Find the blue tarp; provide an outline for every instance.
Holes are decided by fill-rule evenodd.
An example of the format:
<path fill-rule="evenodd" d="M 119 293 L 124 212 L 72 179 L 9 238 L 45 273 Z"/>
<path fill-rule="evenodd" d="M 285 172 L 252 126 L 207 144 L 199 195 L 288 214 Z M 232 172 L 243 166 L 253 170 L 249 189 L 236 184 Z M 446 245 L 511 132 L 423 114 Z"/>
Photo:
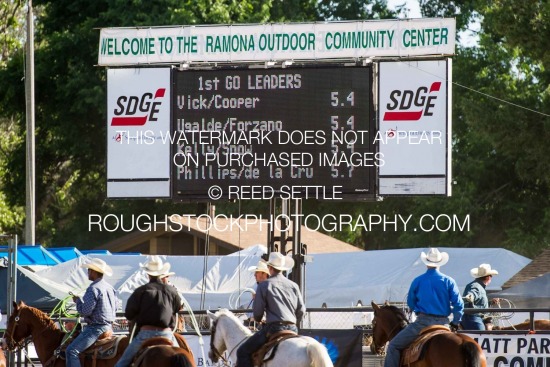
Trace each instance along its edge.
<path fill-rule="evenodd" d="M 17 256 L 17 265 L 56 265 L 61 262 L 46 249 L 40 245 L 33 246 L 29 245 L 22 245 L 17 247 L 18 251 Z M 0 246 L 0 257 L 8 257 L 8 246 Z"/>
<path fill-rule="evenodd" d="M 90 250 L 80 250 L 81 253 L 85 255 L 91 255 L 98 254 L 105 255 L 109 255 L 113 254 L 111 252 L 107 250 L 97 249 L 94 249 Z"/>
<path fill-rule="evenodd" d="M 63 262 L 74 259 L 78 257 L 83 256 L 83 253 L 76 248 L 74 247 L 56 247 L 52 248 L 49 248 L 46 250 L 60 262 L 60 263 Z"/>

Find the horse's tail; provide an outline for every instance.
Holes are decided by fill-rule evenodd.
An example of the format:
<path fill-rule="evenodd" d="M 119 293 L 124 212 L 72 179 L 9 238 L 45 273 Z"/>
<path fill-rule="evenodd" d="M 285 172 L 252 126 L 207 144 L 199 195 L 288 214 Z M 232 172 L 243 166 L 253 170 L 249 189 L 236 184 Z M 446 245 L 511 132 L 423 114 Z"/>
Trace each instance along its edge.
<path fill-rule="evenodd" d="M 307 353 L 311 362 L 310 366 L 321 367 L 334 367 L 331 359 L 325 346 L 321 343 L 317 342 L 307 343 Z"/>
<path fill-rule="evenodd" d="M 465 362 L 464 367 L 486 367 L 486 359 L 478 344 L 474 342 L 470 341 L 465 341 L 461 346 L 462 353 L 464 357 Z"/>
<path fill-rule="evenodd" d="M 186 355 L 179 353 L 170 357 L 170 367 L 193 367 L 196 365 L 190 361 Z"/>

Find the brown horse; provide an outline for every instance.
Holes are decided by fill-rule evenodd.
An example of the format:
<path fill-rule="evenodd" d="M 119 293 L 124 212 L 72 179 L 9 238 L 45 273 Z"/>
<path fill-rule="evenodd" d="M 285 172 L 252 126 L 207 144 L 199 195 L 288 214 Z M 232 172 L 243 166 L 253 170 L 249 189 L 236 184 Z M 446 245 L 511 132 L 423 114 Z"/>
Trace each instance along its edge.
<path fill-rule="evenodd" d="M 25 305 L 22 301 L 18 304 L 14 302 L 14 308 L 12 314 L 8 320 L 4 337 L 9 350 L 14 350 L 23 346 L 27 337 L 32 336 L 35 349 L 41 364 L 50 367 L 65 367 L 65 360 L 54 357 L 54 353 L 61 344 L 65 334 L 45 313 L 35 308 Z M 152 340 L 141 347 L 147 350 L 142 353 L 141 366 L 169 367 L 176 366 L 181 366 L 185 367 L 194 366 L 194 359 L 187 346 L 187 350 L 170 346 L 165 346 L 163 340 Z M 86 367 L 112 367 L 121 357 L 129 342 L 129 338 L 125 337 L 120 341 L 115 357 L 108 359 L 97 359 L 94 364 L 94 360 L 85 358 L 82 365 Z M 177 340 L 180 345 L 186 342 L 181 337 Z"/>
<path fill-rule="evenodd" d="M 496 326 L 492 326 L 492 330 L 531 330 L 531 325 L 530 321 L 526 321 L 524 322 L 519 324 L 513 325 L 506 327 Z M 534 320 L 534 330 L 550 330 L 550 320 Z"/>
<path fill-rule="evenodd" d="M 26 337 L 32 336 L 35 349 L 41 364 L 50 367 L 60 367 L 65 366 L 65 360 L 54 357 L 54 353 L 61 344 L 65 334 L 45 313 L 35 308 L 25 305 L 22 301 L 18 304 L 14 302 L 13 312 L 8 320 L 4 336 L 8 349 L 13 351 L 24 346 Z M 128 338 L 123 338 L 120 342 L 115 357 L 108 359 L 98 359 L 95 364 L 96 367 L 112 367 L 118 361 L 128 344 Z M 83 367 L 93 366 L 93 360 L 84 359 Z"/>
<path fill-rule="evenodd" d="M 185 347 L 174 347 L 167 338 L 153 338 L 147 340 L 143 343 L 134 363 L 134 367 L 147 367 L 151 366 L 160 367 L 196 367 L 194 360 L 194 356 L 184 340 L 182 339 L 185 344 Z M 178 339 L 178 343 L 181 345 L 182 341 Z"/>
<path fill-rule="evenodd" d="M 479 345 L 471 338 L 465 335 L 454 333 L 449 330 L 439 332 L 428 340 L 425 344 L 420 359 L 410 364 L 410 366 L 421 367 L 486 367 L 486 359 Z M 373 340 L 371 346 L 372 353 L 381 354 L 382 350 L 386 343 L 392 339 L 397 333 L 407 326 L 408 322 L 407 318 L 402 310 L 394 306 L 387 305 L 379 306 L 372 301 L 372 306 L 374 310 L 373 329 Z"/>

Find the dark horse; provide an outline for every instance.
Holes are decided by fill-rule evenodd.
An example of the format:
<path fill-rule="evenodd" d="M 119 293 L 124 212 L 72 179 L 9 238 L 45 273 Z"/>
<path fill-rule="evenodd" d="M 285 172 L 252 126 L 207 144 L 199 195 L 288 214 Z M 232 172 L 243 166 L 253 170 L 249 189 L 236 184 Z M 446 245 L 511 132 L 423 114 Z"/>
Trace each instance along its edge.
<path fill-rule="evenodd" d="M 478 344 L 473 339 L 466 335 L 454 333 L 449 330 L 448 332 L 441 332 L 436 334 L 424 344 L 424 349 L 423 357 L 410 365 L 417 367 L 486 367 L 486 358 Z M 396 307 L 388 305 L 380 306 L 373 302 L 371 303 L 374 310 L 373 329 L 373 341 L 371 345 L 371 350 L 377 354 L 381 354 L 382 350 L 386 343 L 391 339 L 408 324 L 407 318 L 403 311 Z"/>
<path fill-rule="evenodd" d="M 22 301 L 18 304 L 14 302 L 13 311 L 7 323 L 4 338 L 9 350 L 15 350 L 25 345 L 25 339 L 31 336 L 38 357 L 42 365 L 48 367 L 65 367 L 65 360 L 54 357 L 54 353 L 62 342 L 65 334 L 45 313 L 35 308 L 25 305 Z M 149 346 L 142 359 L 142 366 L 168 367 L 179 366 L 187 367 L 194 366 L 194 359 L 187 357 L 192 354 L 186 350 L 181 351 L 175 347 L 160 345 L 156 347 Z M 94 361 L 85 357 L 83 367 L 112 367 L 121 357 L 129 342 L 128 337 L 124 337 L 120 340 L 115 357 L 107 359 L 98 359 Z M 179 354 L 184 355 L 183 361 Z M 164 344 L 160 340 L 158 344 Z"/>

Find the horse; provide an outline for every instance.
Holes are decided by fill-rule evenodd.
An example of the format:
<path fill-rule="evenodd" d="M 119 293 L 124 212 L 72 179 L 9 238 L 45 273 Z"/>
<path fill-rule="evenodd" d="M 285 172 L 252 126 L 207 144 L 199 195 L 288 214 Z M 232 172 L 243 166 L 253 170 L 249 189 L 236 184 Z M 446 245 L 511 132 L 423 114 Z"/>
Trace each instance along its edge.
<path fill-rule="evenodd" d="M 506 327 L 496 326 L 492 325 L 492 330 L 531 330 L 531 323 L 530 321 L 526 321 L 524 322 L 519 324 L 513 325 Z M 534 330 L 550 330 L 550 320 L 540 319 L 542 320 L 534 320 Z"/>
<path fill-rule="evenodd" d="M 470 337 L 466 335 L 454 333 L 449 330 L 438 330 L 424 345 L 419 359 L 410 363 L 410 366 L 421 367 L 486 367 L 486 359 L 480 346 Z M 402 310 L 394 306 L 386 305 L 380 306 L 373 302 L 371 302 L 374 311 L 373 326 L 373 340 L 371 344 L 371 349 L 374 354 L 382 354 L 382 350 L 386 343 L 392 339 L 400 331 L 407 326 L 408 322 L 407 318 Z M 406 354 L 403 350 L 402 357 Z"/>
<path fill-rule="evenodd" d="M 22 301 L 18 304 L 14 302 L 13 311 L 7 323 L 4 339 L 9 350 L 13 351 L 24 346 L 26 338 L 32 336 L 35 349 L 41 364 L 48 367 L 65 367 L 65 360 L 57 356 L 56 351 L 62 343 L 66 335 L 48 315 L 38 309 L 25 305 Z M 194 366 L 194 359 L 190 352 L 174 347 L 167 348 L 163 344 L 167 341 L 155 340 L 141 347 L 147 349 L 147 353 L 143 353 L 142 366 L 156 365 L 156 367 L 189 366 Z M 129 338 L 123 337 L 120 341 L 115 355 L 111 358 L 95 360 L 84 358 L 82 367 L 113 367 L 120 358 L 129 343 Z M 189 364 L 182 364 L 182 354 Z M 151 347 L 157 342 L 158 347 Z"/>
<path fill-rule="evenodd" d="M 211 333 L 209 357 L 216 364 L 221 357 L 227 363 L 229 358 L 235 365 L 237 349 L 252 333 L 233 313 L 226 309 L 221 309 L 215 313 L 207 312 L 211 322 Z M 262 366 L 266 367 L 273 366 L 298 367 L 309 366 L 328 367 L 332 367 L 333 364 L 325 346 L 312 338 L 303 336 L 282 340 L 273 356 L 269 361 L 264 361 Z M 227 359 L 222 355 L 225 351 L 229 351 Z"/>

